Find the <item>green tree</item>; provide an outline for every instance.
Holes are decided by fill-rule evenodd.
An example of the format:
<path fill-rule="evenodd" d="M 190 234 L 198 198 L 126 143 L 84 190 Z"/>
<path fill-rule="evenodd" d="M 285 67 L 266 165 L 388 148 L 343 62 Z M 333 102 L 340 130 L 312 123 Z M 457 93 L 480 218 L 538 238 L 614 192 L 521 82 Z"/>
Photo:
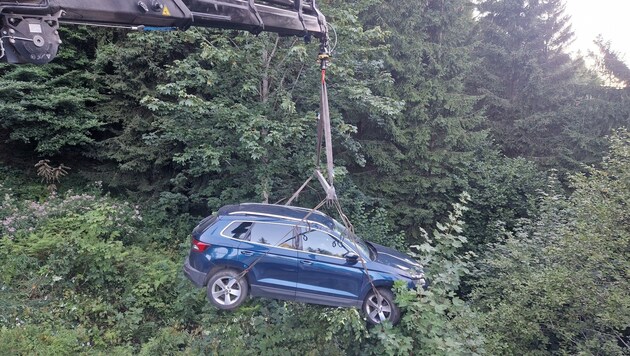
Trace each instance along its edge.
<path fill-rule="evenodd" d="M 611 45 L 599 38 L 595 41 L 600 49 L 599 54 L 594 56 L 597 64 L 594 70 L 580 70 L 579 75 L 586 80 L 583 85 L 578 86 L 574 92 L 573 103 L 559 110 L 558 114 L 567 123 L 562 134 L 563 147 L 555 152 L 556 158 L 563 166 L 578 170 L 584 165 L 597 165 L 607 153 L 609 143 L 607 137 L 617 128 L 630 126 L 629 89 L 623 87 L 624 75 L 630 72 L 625 64 L 619 59 L 617 54 L 611 49 Z"/>
<path fill-rule="evenodd" d="M 594 41 L 600 51 L 597 57 L 598 61 L 598 68 L 605 78 L 609 83 L 618 84 L 624 88 L 628 88 L 630 84 L 630 69 L 626 63 L 621 58 L 620 54 L 613 49 L 611 43 L 604 40 L 602 36 L 600 36 Z"/>
<path fill-rule="evenodd" d="M 421 2 L 386 1 L 371 1 L 361 14 L 367 25 L 381 28 L 390 34 L 388 52 L 382 59 L 385 69 L 392 73 L 393 87 L 385 88 L 405 105 L 400 115 L 371 115 L 351 117 L 351 123 L 357 126 L 356 140 L 361 144 L 367 161 L 364 166 L 353 165 L 350 170 L 354 181 L 369 196 L 374 198 L 373 204 L 385 207 L 400 226 L 406 229 L 410 236 L 421 237 L 420 227 L 428 225 L 437 217 L 446 214 L 452 198 L 467 187 L 465 164 L 473 159 L 475 148 L 483 145 L 486 135 L 480 128 L 483 118 L 474 107 L 477 99 L 464 93 L 463 80 L 471 71 L 471 46 L 469 41 L 472 27 L 472 6 L 464 0 L 440 0 Z"/>
<path fill-rule="evenodd" d="M 203 34 L 197 31 L 153 33 L 119 33 L 110 41 L 98 47 L 94 67 L 102 86 L 101 90 L 109 96 L 110 100 L 97 107 L 99 116 L 104 118 L 108 124 L 99 139 L 94 157 L 98 161 L 97 172 L 88 174 L 91 178 L 101 180 L 112 188 L 118 188 L 150 195 L 157 195 L 161 192 L 170 189 L 170 181 L 176 174 L 176 167 L 171 160 L 174 147 L 146 144 L 145 136 L 153 129 L 154 115 L 146 106 L 140 105 L 144 96 L 155 95 L 158 84 L 168 82 L 167 66 L 192 54 L 200 51 L 201 44 L 204 40 Z"/>
<path fill-rule="evenodd" d="M 374 345 L 367 344 L 366 350 L 372 354 L 403 355 L 449 355 L 480 354 L 484 352 L 484 340 L 482 335 L 474 323 L 475 317 L 474 313 L 466 303 L 456 295 L 462 278 L 471 272 L 473 254 L 460 252 L 467 240 L 463 233 L 464 222 L 462 218 L 471 197 L 465 193 L 460 196 L 460 201 L 453 204 L 453 208 L 444 223 L 436 223 L 436 228 L 430 235 L 424 231 L 424 244 L 412 246 L 417 252 L 414 256 L 425 266 L 426 277 L 430 282 L 430 288 L 410 290 L 404 285 L 395 285 L 396 301 L 404 312 L 400 325 L 395 327 L 373 328 L 370 335 Z"/>
<path fill-rule="evenodd" d="M 51 63 L 45 66 L 0 64 L 0 136 L 3 141 L 0 145 L 8 151 L 18 152 L 24 149 L 20 143 L 26 143 L 27 150 L 31 150 L 41 156 L 49 156 L 61 153 L 69 154 L 91 149 L 95 141 L 94 134 L 102 129 L 104 123 L 93 109 L 106 98 L 98 92 L 98 84 L 90 70 L 97 42 L 98 35 L 81 28 L 60 30 L 65 39 L 59 56 Z"/>
<path fill-rule="evenodd" d="M 488 342 L 488 351 L 494 354 L 537 354 L 549 352 L 572 354 L 579 353 L 621 355 L 630 351 L 628 328 L 630 321 L 629 275 L 630 265 L 630 230 L 627 223 L 630 216 L 627 207 L 630 197 L 630 132 L 621 129 L 610 140 L 611 146 L 610 155 L 605 159 L 602 169 L 589 169 L 588 174 L 579 174 L 572 177 L 573 194 L 568 198 L 548 190 L 544 196 L 540 217 L 533 221 L 524 223 L 522 228 L 508 234 L 505 243 L 496 245 L 492 252 L 487 254 L 480 265 L 480 278 L 473 295 L 473 303 L 480 312 L 482 328 Z"/>
<path fill-rule="evenodd" d="M 284 38 L 271 34 L 253 35 L 235 32 L 215 32 L 197 30 L 181 34 L 135 34 L 99 50 L 99 67 L 108 89 L 116 99 L 100 109 L 112 117 L 109 137 L 99 143 L 104 181 L 121 187 L 153 193 L 173 207 L 187 210 L 191 208 L 214 209 L 226 203 L 245 200 L 274 202 L 287 197 L 312 173 L 316 133 L 316 112 L 319 101 L 319 74 L 316 59 L 318 46 L 303 44 L 299 38 Z M 333 64 L 329 67 L 331 107 L 336 145 L 346 154 L 340 162 L 362 159 L 350 134 L 356 129 L 344 122 L 346 116 L 356 113 L 397 111 L 396 103 L 371 90 L 389 79 L 371 59 L 383 48 L 370 46 L 383 40 L 382 32 L 377 29 L 363 31 L 354 11 L 347 5 L 337 7 L 336 33 L 348 39 L 336 49 Z M 113 177 L 109 174 L 114 168 L 119 172 Z"/>
<path fill-rule="evenodd" d="M 465 215 L 466 227 L 466 234 L 468 238 L 467 248 L 477 252 L 483 251 L 499 240 L 498 230 L 514 228 L 521 219 L 534 217 L 538 211 L 537 192 L 545 187 L 545 175 L 534 163 L 523 158 L 509 158 L 493 149 L 480 147 L 473 161 L 467 163 L 467 173 L 469 184 L 467 190 L 473 198 Z"/>
<path fill-rule="evenodd" d="M 474 75 L 468 78 L 468 86 L 471 92 L 481 96 L 480 106 L 485 109 L 491 134 L 505 154 L 510 157 L 527 157 L 549 167 L 558 161 L 558 156 L 567 145 L 565 130 L 571 121 L 579 120 L 578 111 L 574 110 L 568 115 L 562 113 L 575 104 L 576 93 L 583 83 L 579 75 L 580 62 L 572 60 L 566 50 L 573 37 L 568 16 L 564 14 L 563 0 L 484 0 L 477 4 L 479 15 L 477 20 L 479 37 L 474 56 L 480 59 Z"/>

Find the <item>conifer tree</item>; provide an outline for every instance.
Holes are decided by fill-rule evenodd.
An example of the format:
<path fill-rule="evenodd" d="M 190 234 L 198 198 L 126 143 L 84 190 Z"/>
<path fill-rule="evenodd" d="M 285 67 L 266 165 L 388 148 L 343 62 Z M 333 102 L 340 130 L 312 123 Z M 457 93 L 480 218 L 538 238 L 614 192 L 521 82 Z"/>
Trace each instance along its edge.
<path fill-rule="evenodd" d="M 465 0 L 432 0 L 424 2 L 405 2 L 385 0 L 374 2 L 362 12 L 367 24 L 379 27 L 390 33 L 388 54 L 383 60 L 386 69 L 391 71 L 394 83 L 392 93 L 405 104 L 402 113 L 394 116 L 370 115 L 353 118 L 358 128 L 357 138 L 364 148 L 367 161 L 364 167 L 352 167 L 353 177 L 362 189 L 391 211 L 396 218 L 396 223 L 418 237 L 419 226 L 427 226 L 439 215 L 445 213 L 450 204 L 449 197 L 454 197 L 467 186 L 465 164 L 474 158 L 474 150 L 484 145 L 486 134 L 480 128 L 483 118 L 474 107 L 477 99 L 464 93 L 463 80 L 471 71 L 470 42 L 473 8 Z"/>
<path fill-rule="evenodd" d="M 39 156 L 50 156 L 63 153 L 76 155 L 91 149 L 95 140 L 94 134 L 101 130 L 103 123 L 94 112 L 94 107 L 106 98 L 98 92 L 98 85 L 90 71 L 99 32 L 89 32 L 84 29 L 62 29 L 65 40 L 58 57 L 51 63 L 44 66 L 0 64 L 0 140 L 0 144 L 8 152 L 12 151 L 17 154 L 20 149 L 32 150 Z"/>
<path fill-rule="evenodd" d="M 475 52 L 480 61 L 474 76 L 469 77 L 469 84 L 472 92 L 484 97 L 480 103 L 485 110 L 493 137 L 507 155 L 511 157 L 523 156 L 549 165 L 555 159 L 551 157 L 563 148 L 564 131 L 569 121 L 576 118 L 560 114 L 574 103 L 576 92 L 579 88 L 578 70 L 580 63 L 574 62 L 566 52 L 566 48 L 573 39 L 569 17 L 564 14 L 563 0 L 483 0 L 478 5 L 479 16 L 478 23 L 480 37 Z"/>
<path fill-rule="evenodd" d="M 598 68 L 608 81 L 627 89 L 630 85 L 630 69 L 626 63 L 622 59 L 619 53 L 612 48 L 612 44 L 604 40 L 602 36 L 600 36 L 594 41 L 599 50 L 598 61 Z"/>

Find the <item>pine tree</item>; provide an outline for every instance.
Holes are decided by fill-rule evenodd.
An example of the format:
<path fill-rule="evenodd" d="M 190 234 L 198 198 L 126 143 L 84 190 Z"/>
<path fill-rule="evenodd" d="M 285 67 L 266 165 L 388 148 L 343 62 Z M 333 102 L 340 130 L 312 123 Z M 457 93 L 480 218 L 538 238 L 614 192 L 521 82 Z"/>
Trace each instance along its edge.
<path fill-rule="evenodd" d="M 193 207 L 206 211 L 228 203 L 243 201 L 267 201 L 273 203 L 289 197 L 313 171 L 316 134 L 316 114 L 319 104 L 319 67 L 316 62 L 318 44 L 305 45 L 300 38 L 283 38 L 273 34 L 254 35 L 233 31 L 190 30 L 184 33 L 158 34 L 131 34 L 99 48 L 97 69 L 112 100 L 98 108 L 101 114 L 108 117 L 107 135 L 99 143 L 100 179 L 112 186 L 159 195 L 166 205 L 186 211 Z M 356 144 L 349 136 L 356 128 L 344 122 L 346 117 L 357 113 L 396 111 L 398 104 L 372 90 L 388 80 L 370 56 L 381 50 L 382 32 L 378 30 L 364 31 L 352 9 L 341 1 L 334 12 L 338 17 L 335 21 L 338 36 L 349 36 L 336 50 L 334 59 L 328 71 L 335 147 L 340 148 L 339 179 L 343 178 L 343 162 L 362 160 Z"/>
<path fill-rule="evenodd" d="M 478 4 L 479 17 L 478 24 L 480 37 L 476 49 L 476 56 L 481 59 L 475 75 L 469 78 L 469 86 L 472 92 L 483 96 L 482 104 L 488 117 L 493 137 L 507 155 L 511 157 L 522 156 L 536 160 L 544 164 L 552 164 L 556 153 L 563 148 L 563 132 L 569 121 L 575 119 L 558 114 L 575 102 L 575 94 L 579 87 L 578 71 L 580 63 L 574 62 L 566 52 L 566 47 L 571 43 L 573 36 L 568 17 L 564 13 L 563 0 L 485 0 Z"/>
<path fill-rule="evenodd" d="M 19 149 L 26 148 L 41 156 L 50 156 L 62 153 L 75 155 L 91 149 L 95 140 L 94 135 L 101 130 L 103 123 L 94 112 L 94 107 L 105 99 L 98 91 L 98 85 L 90 71 L 97 40 L 98 32 L 89 32 L 84 29 L 62 29 L 65 40 L 58 57 L 51 63 L 45 66 L 0 64 L 0 136 L 4 140 L 0 144 L 5 151 L 17 153 Z"/>
<path fill-rule="evenodd" d="M 388 55 L 383 58 L 385 69 L 391 71 L 394 82 L 392 92 L 397 98 L 405 103 L 401 115 L 369 115 L 353 118 L 358 128 L 357 139 L 363 146 L 367 161 L 364 167 L 354 166 L 351 171 L 355 181 L 366 193 L 375 198 L 374 204 L 383 205 L 391 211 L 398 226 L 404 227 L 419 238 L 419 227 L 429 225 L 438 216 L 446 212 L 452 199 L 467 187 L 466 163 L 473 159 L 475 149 L 483 144 L 487 134 L 478 128 L 484 119 L 474 107 L 477 99 L 465 93 L 462 83 L 471 70 L 471 46 L 469 41 L 472 25 L 472 8 L 466 0 L 432 0 L 424 2 L 405 2 L 384 0 L 375 2 L 361 13 L 369 26 L 377 26 L 390 33 Z"/>
<path fill-rule="evenodd" d="M 597 56 L 598 62 L 598 68 L 605 78 L 610 84 L 617 84 L 622 87 L 627 89 L 630 85 L 630 68 L 621 58 L 620 54 L 612 48 L 612 44 L 604 40 L 602 36 L 600 36 L 594 41 L 599 50 L 599 55 Z"/>

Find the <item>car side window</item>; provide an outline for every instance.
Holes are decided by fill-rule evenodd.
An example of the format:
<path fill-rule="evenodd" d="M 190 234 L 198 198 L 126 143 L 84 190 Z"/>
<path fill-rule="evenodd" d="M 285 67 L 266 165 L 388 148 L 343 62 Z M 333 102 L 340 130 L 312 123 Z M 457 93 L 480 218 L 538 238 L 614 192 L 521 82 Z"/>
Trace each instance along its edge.
<path fill-rule="evenodd" d="M 253 222 L 232 222 L 224 231 L 225 235 L 236 239 L 245 240 L 249 240 L 249 235 Z"/>
<path fill-rule="evenodd" d="M 286 248 L 295 248 L 294 246 L 295 226 L 290 225 L 266 223 L 255 223 L 252 228 L 249 241 L 274 246 Z"/>
<path fill-rule="evenodd" d="M 320 254 L 343 258 L 348 251 L 342 243 L 327 233 L 317 230 L 312 230 L 301 234 L 301 242 L 302 250 L 305 252 Z"/>

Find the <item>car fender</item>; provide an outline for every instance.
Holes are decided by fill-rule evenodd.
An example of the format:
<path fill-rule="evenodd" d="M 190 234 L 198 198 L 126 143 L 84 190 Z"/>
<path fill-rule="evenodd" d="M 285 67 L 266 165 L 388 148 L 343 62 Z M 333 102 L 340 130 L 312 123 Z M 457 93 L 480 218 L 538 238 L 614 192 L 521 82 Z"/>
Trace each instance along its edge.
<path fill-rule="evenodd" d="M 386 273 L 374 272 L 370 272 L 370 276 L 372 280 L 372 283 L 369 282 L 366 277 L 366 282 L 361 292 L 359 302 L 363 302 L 367 295 L 372 289 L 372 284 L 377 288 L 381 288 L 390 289 L 393 287 L 394 283 L 397 279 L 391 275 Z"/>
<path fill-rule="evenodd" d="M 205 280 L 205 286 L 210 278 L 219 271 L 226 269 L 232 269 L 240 272 L 246 269 L 248 267 L 243 264 L 236 261 L 230 260 L 221 260 L 217 261 L 214 261 L 215 265 L 206 275 Z M 250 284 L 249 279 L 246 274 L 246 279 L 249 285 Z"/>

